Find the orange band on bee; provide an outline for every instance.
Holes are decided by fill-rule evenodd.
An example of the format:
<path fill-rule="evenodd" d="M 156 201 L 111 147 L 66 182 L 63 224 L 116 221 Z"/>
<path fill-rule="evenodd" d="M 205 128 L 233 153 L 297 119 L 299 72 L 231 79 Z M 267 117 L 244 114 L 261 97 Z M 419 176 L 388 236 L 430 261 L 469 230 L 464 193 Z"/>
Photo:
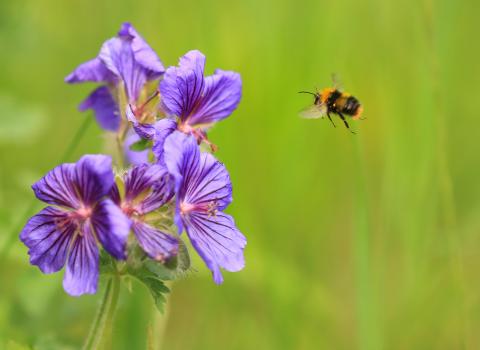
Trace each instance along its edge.
<path fill-rule="evenodd" d="M 353 120 L 358 120 L 361 116 L 363 112 L 363 107 L 361 106 L 359 106 L 356 112 L 352 117 Z"/>

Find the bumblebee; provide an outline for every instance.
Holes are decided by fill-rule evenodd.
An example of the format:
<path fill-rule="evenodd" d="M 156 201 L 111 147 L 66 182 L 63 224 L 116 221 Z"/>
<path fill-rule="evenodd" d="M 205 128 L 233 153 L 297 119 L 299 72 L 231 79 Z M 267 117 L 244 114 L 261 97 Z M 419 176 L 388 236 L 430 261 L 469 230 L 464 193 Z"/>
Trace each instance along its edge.
<path fill-rule="evenodd" d="M 314 104 L 306 108 L 300 112 L 300 115 L 305 118 L 324 118 L 326 115 L 334 127 L 336 126 L 331 117 L 331 114 L 336 114 L 341 118 L 347 129 L 354 133 L 350 128 L 345 116 L 349 116 L 354 120 L 360 119 L 363 111 L 363 108 L 358 99 L 348 93 L 342 92 L 336 88 L 326 88 L 322 90 L 314 92 L 300 91 L 300 93 L 306 93 L 314 96 Z"/>

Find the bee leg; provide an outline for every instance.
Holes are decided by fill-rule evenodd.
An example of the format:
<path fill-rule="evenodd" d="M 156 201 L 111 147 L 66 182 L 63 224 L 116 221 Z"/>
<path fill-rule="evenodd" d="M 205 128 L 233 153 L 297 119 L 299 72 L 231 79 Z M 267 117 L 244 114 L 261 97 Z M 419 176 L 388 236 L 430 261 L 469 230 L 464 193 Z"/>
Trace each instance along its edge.
<path fill-rule="evenodd" d="M 350 127 L 348 123 L 343 115 L 344 114 L 339 113 L 338 114 L 343 121 L 346 127 L 351 133 L 355 134 L 355 132 L 354 131 L 350 129 Z"/>
<path fill-rule="evenodd" d="M 327 116 L 330 121 L 335 128 L 336 128 L 336 126 L 332 119 L 331 118 L 330 114 L 328 113 L 327 112 Z"/>

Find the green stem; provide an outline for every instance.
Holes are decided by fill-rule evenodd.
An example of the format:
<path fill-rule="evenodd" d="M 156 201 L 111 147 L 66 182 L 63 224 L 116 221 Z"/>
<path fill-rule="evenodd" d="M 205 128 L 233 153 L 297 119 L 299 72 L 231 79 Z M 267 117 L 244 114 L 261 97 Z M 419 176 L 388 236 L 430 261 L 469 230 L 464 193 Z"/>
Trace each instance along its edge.
<path fill-rule="evenodd" d="M 170 290 L 170 292 L 166 294 L 165 308 L 163 313 L 161 313 L 155 308 L 153 311 L 153 327 L 152 344 L 151 346 L 153 350 L 162 350 L 164 347 L 165 333 L 169 318 L 170 312 L 170 297 L 172 292 L 173 282 L 168 282 L 167 280 L 166 284 Z"/>
<path fill-rule="evenodd" d="M 19 219 L 10 232 L 7 236 L 6 241 L 2 248 L 0 252 L 0 266 L 4 260 L 7 256 L 11 248 L 15 242 L 18 234 L 22 228 L 29 216 L 31 216 L 37 205 L 36 197 L 33 197 L 29 202 L 23 215 Z M 60 159 L 60 163 L 63 163 L 68 160 L 80 142 L 93 118 L 91 117 L 86 117 L 78 129 L 64 153 Z"/>
<path fill-rule="evenodd" d="M 116 140 L 117 166 L 118 166 L 120 171 L 123 171 L 125 168 L 125 160 L 123 150 L 123 139 L 119 136 L 121 135 L 117 135 Z"/>
<path fill-rule="evenodd" d="M 91 326 L 89 334 L 82 349 L 85 350 L 104 349 L 110 347 L 111 343 L 111 336 L 116 308 L 119 296 L 120 286 L 120 276 L 117 273 L 108 280 L 105 293 L 95 318 Z"/>
<path fill-rule="evenodd" d="M 85 116 L 84 120 L 73 137 L 72 140 L 62 156 L 60 163 L 64 163 L 65 162 L 69 159 L 83 137 L 86 131 L 94 118 L 91 116 Z"/>

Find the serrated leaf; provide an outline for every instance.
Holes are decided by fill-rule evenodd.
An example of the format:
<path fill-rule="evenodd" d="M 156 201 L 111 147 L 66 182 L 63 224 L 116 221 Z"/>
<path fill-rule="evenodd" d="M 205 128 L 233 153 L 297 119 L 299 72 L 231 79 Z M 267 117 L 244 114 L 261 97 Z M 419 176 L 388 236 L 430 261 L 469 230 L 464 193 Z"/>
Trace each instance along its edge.
<path fill-rule="evenodd" d="M 147 269 L 147 268 L 143 266 L 135 270 L 132 268 L 128 270 L 129 274 L 134 277 L 145 285 L 149 290 L 154 300 L 156 306 L 159 311 L 163 313 L 166 300 L 165 294 L 170 291 L 163 281 L 157 277 L 154 273 Z"/>
<path fill-rule="evenodd" d="M 131 143 L 130 150 L 139 152 L 151 148 L 153 144 L 151 140 L 145 139 L 140 139 L 140 140 L 132 144 Z"/>

